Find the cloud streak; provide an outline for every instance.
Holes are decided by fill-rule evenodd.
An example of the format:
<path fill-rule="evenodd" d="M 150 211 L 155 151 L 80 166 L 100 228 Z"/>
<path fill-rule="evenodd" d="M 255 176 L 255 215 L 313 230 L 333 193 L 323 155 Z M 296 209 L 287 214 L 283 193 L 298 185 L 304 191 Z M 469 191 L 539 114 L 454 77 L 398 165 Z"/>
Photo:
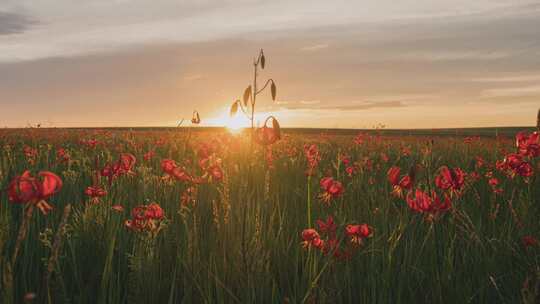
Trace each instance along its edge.
<path fill-rule="evenodd" d="M 24 15 L 19 14 L 10 12 L 4 12 L 0 11 L 0 35 L 4 35 L 19 34 L 24 32 L 36 23 L 36 21 Z"/>

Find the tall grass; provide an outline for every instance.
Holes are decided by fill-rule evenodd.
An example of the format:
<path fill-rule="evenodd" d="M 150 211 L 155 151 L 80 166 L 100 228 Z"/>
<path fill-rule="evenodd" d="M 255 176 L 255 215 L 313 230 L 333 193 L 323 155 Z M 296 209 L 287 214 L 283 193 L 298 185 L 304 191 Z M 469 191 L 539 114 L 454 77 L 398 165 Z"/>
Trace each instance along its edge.
<path fill-rule="evenodd" d="M 27 169 L 34 171 L 47 170 L 57 173 L 64 181 L 64 188 L 49 201 L 56 208 L 46 216 L 35 210 L 12 272 L 13 283 L 6 285 L 6 275 L 24 213 L 24 206 L 10 203 L 4 191 L 0 198 L 0 263 L 2 274 L 2 303 L 20 303 L 34 294 L 37 303 L 514 303 L 538 300 L 539 246 L 523 247 L 522 236 L 540 236 L 540 186 L 538 161 L 532 178 L 501 178 L 503 192 L 498 195 L 493 192 L 484 175 L 487 169 L 475 169 L 474 158 L 479 155 L 492 165 L 505 155 L 500 150 L 513 151 L 513 140 L 485 138 L 465 144 L 462 138 L 392 137 L 369 136 L 362 144 L 355 144 L 350 136 L 289 135 L 271 147 L 274 159 L 269 167 L 264 148 L 257 147 L 252 153 L 248 136 L 233 136 L 226 133 L 196 134 L 187 146 L 184 132 L 127 132 L 43 130 L 28 130 L 0 132 L 0 187 L 5 190 L 12 178 Z M 468 172 L 478 171 L 482 177 L 476 182 L 469 181 L 462 196 L 454 199 L 452 210 L 432 221 L 410 210 L 405 201 L 392 195 L 385 172 L 394 164 L 405 169 L 418 164 L 417 182 L 427 186 L 439 166 L 459 167 Z M 340 260 L 302 247 L 300 233 L 319 219 L 324 219 L 331 214 L 340 228 L 347 224 L 368 223 L 375 232 L 348 260 Z M 222 161 L 224 180 L 198 185 L 194 202 L 181 205 L 182 195 L 190 184 L 162 179 L 160 160 L 169 157 L 185 165 L 189 172 L 199 172 L 197 151 L 204 143 Z M 91 204 L 82 191 L 93 183 L 96 158 L 101 166 L 126 152 L 136 155 L 135 175 L 118 177 L 109 188 L 103 180 L 108 193 L 98 204 Z M 158 202 L 165 211 L 164 227 L 154 236 L 129 230 L 124 224 L 134 206 Z M 318 201 L 318 180 L 327 175 L 338 177 L 345 187 L 345 194 L 327 206 Z M 322 158 L 312 177 L 306 177 L 307 162 L 303 153 L 303 144 L 318 145 Z M 347 154 L 357 165 L 358 171 L 350 178 L 339 164 L 338 153 Z M 22 152 L 24 144 L 36 149 L 39 153 L 32 165 Z M 56 148 L 65 148 L 72 156 L 68 163 L 56 161 Z M 81 144 L 80 139 L 95 138 L 101 143 L 94 149 Z M 145 162 L 143 155 L 155 149 L 155 158 Z M 126 209 L 122 212 L 114 211 L 111 207 L 120 204 Z M 409 156 L 402 154 L 403 146 L 412 150 Z M 71 214 L 61 212 L 70 205 Z"/>

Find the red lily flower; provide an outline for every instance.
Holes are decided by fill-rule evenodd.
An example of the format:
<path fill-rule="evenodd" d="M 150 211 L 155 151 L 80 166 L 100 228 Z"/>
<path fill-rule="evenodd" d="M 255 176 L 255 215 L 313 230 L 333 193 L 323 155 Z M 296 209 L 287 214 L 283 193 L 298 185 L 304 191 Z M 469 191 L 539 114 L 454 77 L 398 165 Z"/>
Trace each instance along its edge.
<path fill-rule="evenodd" d="M 432 215 L 436 215 L 443 212 L 448 211 L 451 207 L 451 203 L 447 195 L 442 201 L 433 190 L 431 195 L 418 189 L 417 189 L 414 195 L 414 197 L 412 192 L 408 194 L 406 201 L 410 208 L 415 211 L 421 213 L 427 213 Z"/>
<path fill-rule="evenodd" d="M 47 214 L 53 207 L 47 203 L 46 200 L 61 190 L 63 184 L 61 178 L 49 171 L 42 171 L 38 173 L 38 178 L 33 177 L 28 170 L 23 172 L 23 174 L 14 178 L 8 186 L 8 198 L 10 202 L 24 204 L 28 203 L 35 204 L 40 209 L 43 214 Z"/>
<path fill-rule="evenodd" d="M 146 218 L 160 220 L 164 218 L 164 212 L 162 208 L 156 203 L 152 203 L 147 206 L 145 213 Z"/>
<path fill-rule="evenodd" d="M 313 247 L 318 249 L 322 249 L 324 245 L 324 242 L 320 237 L 319 233 L 314 229 L 304 229 L 302 233 L 302 237 L 303 241 L 302 244 L 304 248 L 306 248 Z"/>
<path fill-rule="evenodd" d="M 388 180 L 393 188 L 392 195 L 399 197 L 403 197 L 403 190 L 410 190 L 413 185 L 413 181 L 410 175 L 404 175 L 400 180 L 400 174 L 401 170 L 398 166 L 393 166 L 388 170 L 387 175 Z"/>
<path fill-rule="evenodd" d="M 334 181 L 332 177 L 326 177 L 321 179 L 320 184 L 321 187 L 324 192 L 320 195 L 320 199 L 321 199 L 323 203 L 329 204 L 331 200 L 337 198 L 343 194 L 344 190 L 344 188 L 340 181 Z"/>
<path fill-rule="evenodd" d="M 148 232 L 155 236 L 161 229 L 161 223 L 165 217 L 163 209 L 156 203 L 150 203 L 152 204 L 138 206 L 132 209 L 132 214 L 131 212 L 132 220 L 125 220 L 125 226 L 129 229 L 139 232 Z"/>
<path fill-rule="evenodd" d="M 121 153 L 118 163 L 120 167 L 121 174 L 133 174 L 132 170 L 136 162 L 136 158 L 133 154 L 127 153 L 123 153 L 122 155 Z"/>
<path fill-rule="evenodd" d="M 442 190 L 448 190 L 452 191 L 456 193 L 462 190 L 465 180 L 466 173 L 459 168 L 455 168 L 451 169 L 446 166 L 440 168 L 439 175 L 435 177 L 435 182 L 436 186 Z"/>
<path fill-rule="evenodd" d="M 345 229 L 345 231 L 346 235 L 351 238 L 350 239 L 351 243 L 358 245 L 362 244 L 363 240 L 363 239 L 368 238 L 372 236 L 373 230 L 369 225 L 365 224 L 361 224 L 359 225 L 347 225 Z"/>
<path fill-rule="evenodd" d="M 94 198 L 101 197 L 105 196 L 107 193 L 108 192 L 99 186 L 90 186 L 86 188 L 84 192 L 87 196 Z"/>
<path fill-rule="evenodd" d="M 149 161 L 154 158 L 155 154 L 155 151 L 151 150 L 152 151 L 149 151 L 143 155 L 143 159 L 148 162 Z"/>
<path fill-rule="evenodd" d="M 56 152 L 57 161 L 62 162 L 67 162 L 70 160 L 70 156 L 68 152 L 64 149 L 62 148 L 58 148 Z"/>
<path fill-rule="evenodd" d="M 319 219 L 316 221 L 319 227 L 319 229 L 320 231 L 329 235 L 332 237 L 335 237 L 335 235 L 337 227 L 332 216 L 328 216 L 326 221 L 323 221 Z"/>
<path fill-rule="evenodd" d="M 173 175 L 173 171 L 177 166 L 176 162 L 174 160 L 168 159 L 164 159 L 161 163 L 161 167 L 164 172 L 169 175 Z"/>
<path fill-rule="evenodd" d="M 255 142 L 264 146 L 273 144 L 274 143 L 280 139 L 279 133 L 278 133 L 273 129 L 275 128 L 270 128 L 266 126 L 262 126 L 264 127 L 259 128 L 255 131 L 255 135 L 254 138 Z"/>
<path fill-rule="evenodd" d="M 523 156 L 519 154 L 512 153 L 507 155 L 503 161 L 497 161 L 496 166 L 497 169 L 505 173 L 513 179 L 517 174 L 523 177 L 529 177 L 533 175 L 534 171 L 530 163 L 524 160 Z"/>
<path fill-rule="evenodd" d="M 522 237 L 522 243 L 525 248 L 534 247 L 538 246 L 540 244 L 538 240 L 534 237 L 529 235 Z"/>
<path fill-rule="evenodd" d="M 540 157 L 540 133 L 536 132 L 529 134 L 525 132 L 519 132 L 516 136 L 516 145 L 518 149 L 519 154 L 524 156 L 533 157 Z"/>
<path fill-rule="evenodd" d="M 313 175 L 315 169 L 318 165 L 318 164 L 321 159 L 321 157 L 318 149 L 316 145 L 312 144 L 310 145 L 305 145 L 304 148 L 304 152 L 306 157 L 308 161 L 308 169 L 305 174 L 309 176 Z"/>

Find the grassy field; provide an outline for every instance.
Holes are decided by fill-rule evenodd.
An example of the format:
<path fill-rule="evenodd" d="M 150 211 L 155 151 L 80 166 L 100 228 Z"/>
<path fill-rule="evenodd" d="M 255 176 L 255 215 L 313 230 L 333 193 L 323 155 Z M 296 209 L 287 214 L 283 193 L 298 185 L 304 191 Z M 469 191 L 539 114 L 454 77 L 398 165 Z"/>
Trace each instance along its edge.
<path fill-rule="evenodd" d="M 353 131 L 287 130 L 279 141 L 265 146 L 251 142 L 248 131 L 234 136 L 224 130 L 156 129 L 123 130 L 0 129 L 0 241 L 1 303 L 419 303 L 537 303 L 540 299 L 540 220 L 540 164 L 538 138 L 521 136 L 516 147 L 516 129 L 413 131 Z"/>

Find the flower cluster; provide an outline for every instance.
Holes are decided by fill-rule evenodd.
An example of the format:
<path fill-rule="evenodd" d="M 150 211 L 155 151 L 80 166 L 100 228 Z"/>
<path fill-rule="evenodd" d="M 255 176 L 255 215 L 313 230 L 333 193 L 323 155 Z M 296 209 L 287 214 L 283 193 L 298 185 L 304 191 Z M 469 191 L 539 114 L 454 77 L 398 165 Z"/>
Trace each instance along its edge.
<path fill-rule="evenodd" d="M 192 178 L 190 174 L 183 167 L 179 167 L 175 161 L 170 159 L 164 159 L 161 163 L 161 167 L 163 171 L 165 174 L 164 178 L 167 179 L 175 179 L 179 181 L 188 182 L 192 180 Z"/>
<path fill-rule="evenodd" d="M 540 134 L 536 132 L 529 134 L 525 132 L 521 132 L 516 135 L 516 146 L 517 152 L 513 153 L 507 154 L 504 159 L 496 162 L 496 168 L 511 178 L 518 176 L 529 178 L 534 174 L 534 169 L 531 164 L 533 159 L 540 156 Z"/>
<path fill-rule="evenodd" d="M 132 170 L 136 162 L 135 156 L 129 153 L 122 153 L 117 161 L 111 164 L 111 163 L 106 164 L 104 168 L 101 171 L 101 176 L 107 177 L 110 185 L 112 185 L 113 180 L 117 178 L 122 175 L 133 175 L 134 173 Z"/>
<path fill-rule="evenodd" d="M 525 157 L 519 154 L 515 153 L 511 153 L 506 156 L 503 161 L 497 161 L 496 168 L 500 171 L 504 173 L 511 178 L 513 178 L 516 176 L 528 177 L 532 176 L 534 172 L 533 168 L 529 162 L 525 160 Z"/>
<path fill-rule="evenodd" d="M 204 173 L 201 177 L 201 181 L 206 181 L 210 182 L 215 181 L 221 181 L 223 178 L 223 171 L 221 165 L 223 161 L 219 158 L 212 155 L 210 156 L 199 160 L 199 165 L 201 169 L 202 169 Z"/>
<path fill-rule="evenodd" d="M 141 205 L 136 207 L 132 209 L 131 215 L 131 219 L 125 221 L 125 226 L 129 229 L 138 232 L 149 232 L 155 235 L 162 228 L 161 225 L 162 221 L 166 218 L 163 210 L 158 203 L 152 203 L 148 205 Z"/>
<path fill-rule="evenodd" d="M 519 154 L 523 156 L 534 158 L 540 156 L 540 133 L 536 132 L 529 134 L 525 132 L 519 132 L 516 136 L 516 144 Z"/>
<path fill-rule="evenodd" d="M 311 228 L 303 230 L 301 234 L 303 248 L 314 248 L 321 251 L 325 255 L 331 254 L 334 258 L 341 259 L 347 259 L 351 257 L 355 249 L 361 247 L 363 244 L 365 239 L 373 236 L 373 228 L 366 224 L 346 225 L 343 231 L 343 238 L 344 242 L 339 239 L 338 240 L 337 227 L 332 216 L 328 216 L 327 221 L 317 220 L 318 230 Z"/>
<path fill-rule="evenodd" d="M 416 189 L 415 193 L 410 192 L 407 196 L 406 200 L 409 207 L 414 211 L 420 213 L 427 214 L 429 219 L 437 216 L 442 213 L 448 211 L 452 206 L 451 202 L 448 196 L 444 195 L 443 200 L 438 196 L 434 190 L 430 194 L 419 189 Z"/>

